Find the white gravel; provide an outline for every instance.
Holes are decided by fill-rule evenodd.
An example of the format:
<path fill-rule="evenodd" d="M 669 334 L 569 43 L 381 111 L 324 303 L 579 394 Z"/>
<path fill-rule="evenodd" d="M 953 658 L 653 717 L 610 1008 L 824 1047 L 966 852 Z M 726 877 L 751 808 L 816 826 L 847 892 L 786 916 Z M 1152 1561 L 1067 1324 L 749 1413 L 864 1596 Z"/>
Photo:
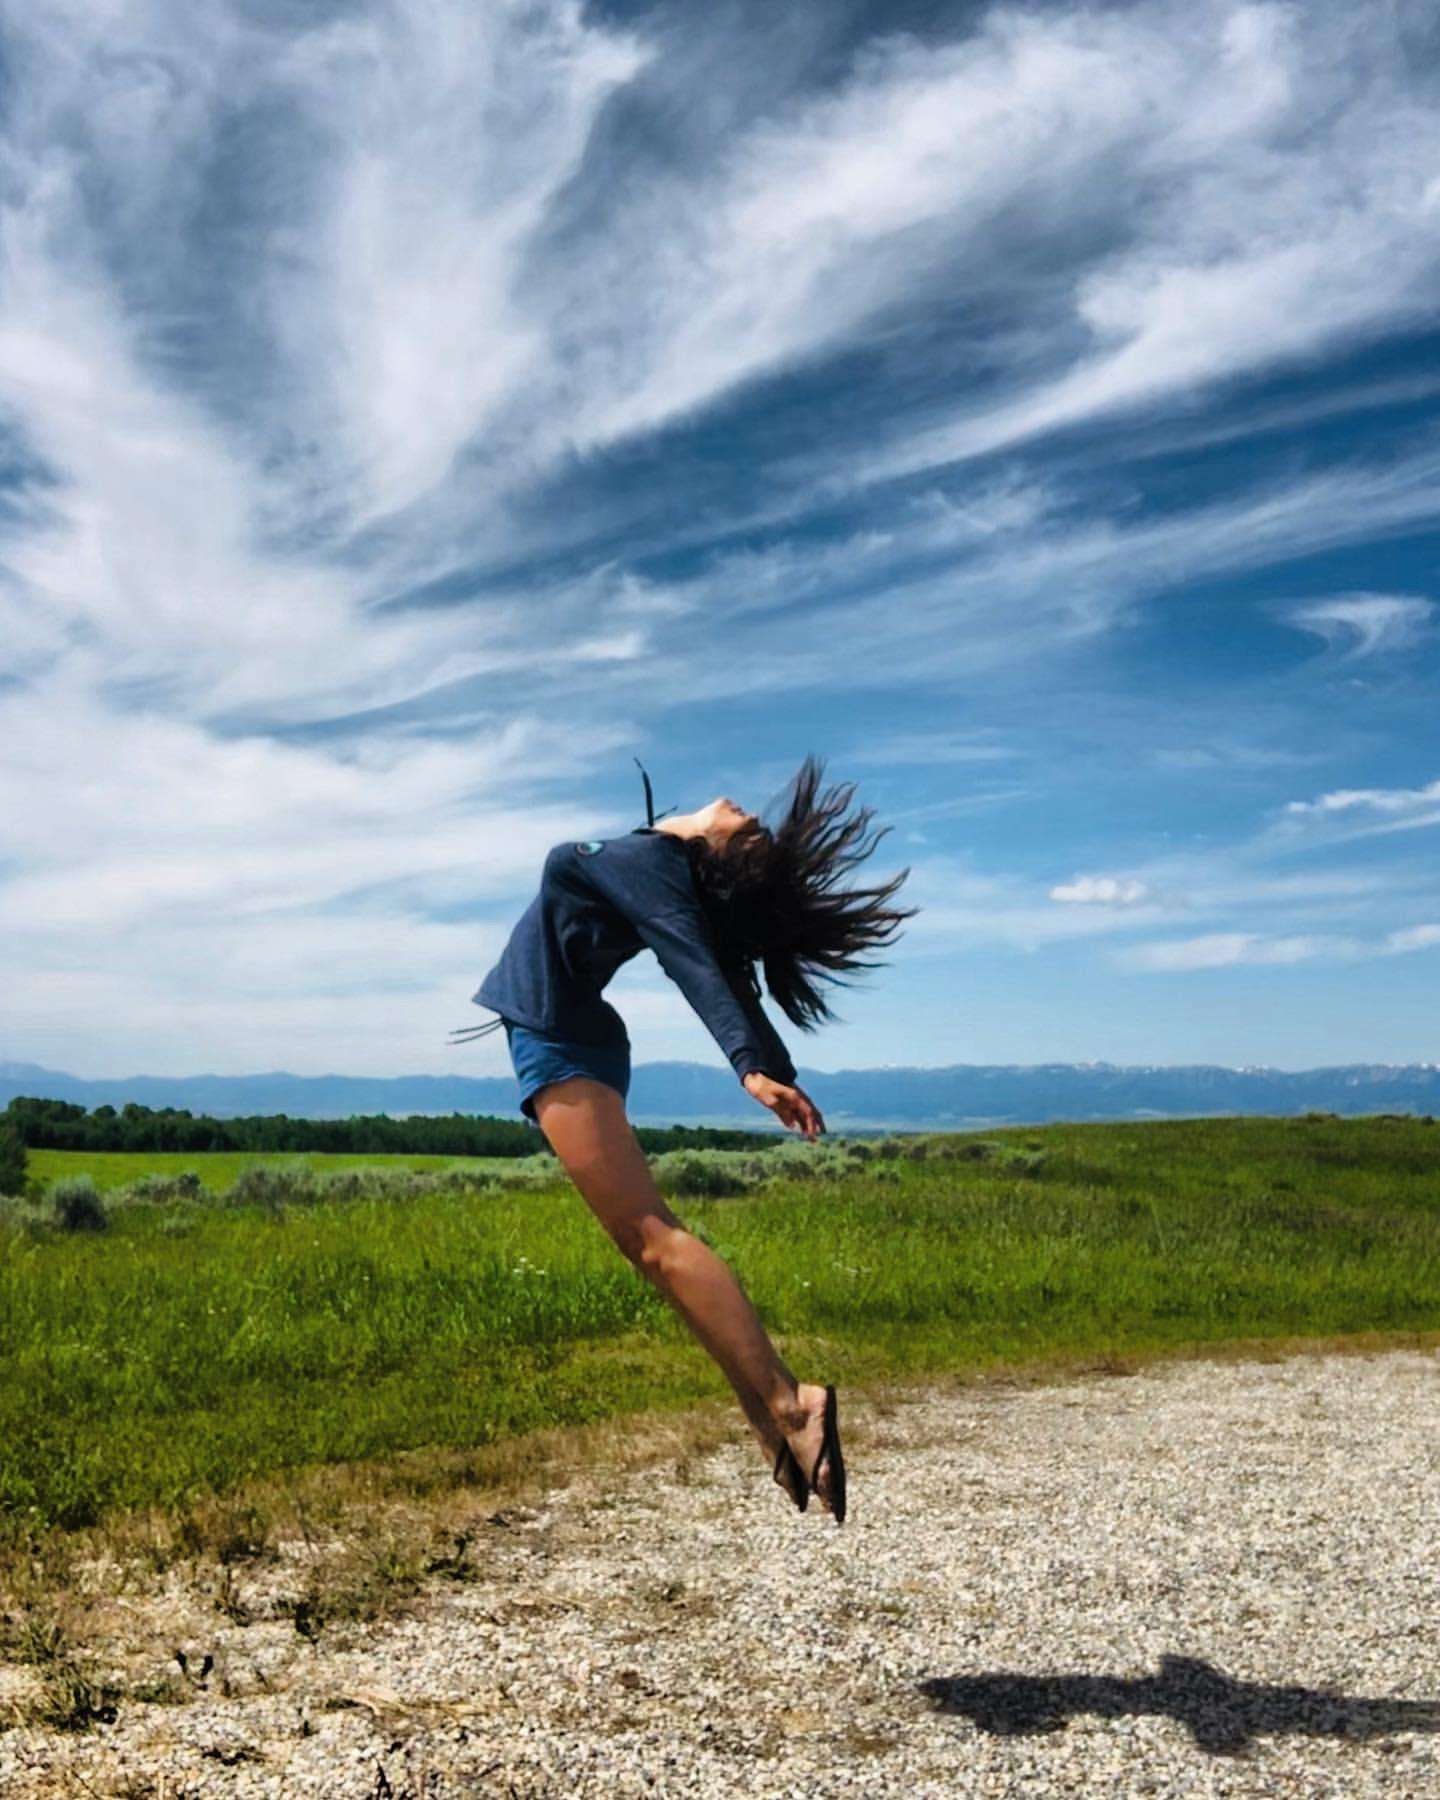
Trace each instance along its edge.
<path fill-rule="evenodd" d="M 796 1516 L 743 1433 L 679 1483 L 664 1468 L 551 1489 L 542 1508 L 476 1522 L 480 1578 L 432 1584 L 413 1618 L 305 1642 L 285 1623 L 216 1630 L 210 1687 L 185 1706 L 122 1703 L 116 1723 L 74 1736 L 21 1727 L 0 1736 L 0 1794 L 140 1796 L 518 1796 L 1018 1796 L 1385 1796 L 1390 1800 L 1440 1796 L 1440 1473 L 1436 1445 L 1440 1355 L 1401 1353 L 1174 1364 L 1044 1387 L 993 1385 L 923 1393 L 880 1411 L 842 1393 L 852 1512 L 843 1529 L 817 1508 Z"/>

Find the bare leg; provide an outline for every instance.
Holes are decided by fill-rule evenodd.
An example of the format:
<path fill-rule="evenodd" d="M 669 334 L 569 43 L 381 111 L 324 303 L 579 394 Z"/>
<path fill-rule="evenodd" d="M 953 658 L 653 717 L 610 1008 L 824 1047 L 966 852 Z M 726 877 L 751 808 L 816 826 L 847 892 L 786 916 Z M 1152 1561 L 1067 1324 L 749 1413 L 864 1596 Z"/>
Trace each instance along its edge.
<path fill-rule="evenodd" d="M 798 1383 L 772 1342 L 730 1267 L 682 1225 L 657 1190 L 649 1165 L 627 1120 L 621 1095 L 603 1083 L 576 1076 L 547 1086 L 534 1097 L 539 1124 L 573 1182 L 624 1255 L 665 1296 L 725 1374 L 770 1461 L 785 1438 L 808 1476 L 822 1447 L 823 1387 Z M 828 1503 L 828 1469 L 822 1467 L 816 1496 Z"/>

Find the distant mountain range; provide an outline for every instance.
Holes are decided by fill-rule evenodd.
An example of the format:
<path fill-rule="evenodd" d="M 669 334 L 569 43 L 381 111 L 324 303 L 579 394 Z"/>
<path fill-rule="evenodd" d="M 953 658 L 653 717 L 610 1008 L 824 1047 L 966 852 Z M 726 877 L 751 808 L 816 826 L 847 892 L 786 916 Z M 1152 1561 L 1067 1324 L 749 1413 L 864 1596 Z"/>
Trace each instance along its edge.
<path fill-rule="evenodd" d="M 823 1111 L 830 1129 L 936 1129 L 1055 1120 L 1112 1120 L 1240 1114 L 1287 1115 L 1305 1111 L 1440 1113 L 1440 1065 L 1354 1065 L 1299 1071 L 1209 1066 L 1126 1066 L 1071 1064 L 872 1068 L 827 1072 L 801 1068 L 798 1079 Z M 62 1099 L 90 1107 L 134 1103 L 220 1117 L 261 1114 L 322 1118 L 381 1113 L 392 1115 L 466 1113 L 516 1116 L 516 1086 L 510 1077 L 419 1076 L 370 1078 L 335 1075 L 307 1077 L 281 1072 L 246 1076 L 134 1077 L 92 1081 L 27 1063 L 0 1061 L 0 1107 L 17 1094 Z M 634 1122 L 773 1125 L 725 1068 L 685 1062 L 654 1062 L 635 1067 L 628 1111 Z"/>

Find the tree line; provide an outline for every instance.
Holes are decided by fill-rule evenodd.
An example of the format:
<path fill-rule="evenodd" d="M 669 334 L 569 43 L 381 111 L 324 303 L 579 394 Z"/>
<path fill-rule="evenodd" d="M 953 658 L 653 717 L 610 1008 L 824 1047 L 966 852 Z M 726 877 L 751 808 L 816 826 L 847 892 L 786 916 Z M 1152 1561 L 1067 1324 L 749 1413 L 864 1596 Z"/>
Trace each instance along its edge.
<path fill-rule="evenodd" d="M 74 1102 L 17 1096 L 0 1115 L 0 1140 L 11 1134 L 26 1148 L 108 1152 L 327 1152 L 501 1157 L 550 1152 L 543 1134 L 528 1123 L 482 1115 L 418 1115 L 396 1118 L 384 1114 L 335 1119 L 294 1118 L 283 1114 L 219 1119 L 176 1108 L 154 1109 L 134 1103 L 88 1109 Z M 758 1134 L 746 1130 L 675 1125 L 667 1128 L 637 1128 L 636 1135 L 646 1152 L 686 1148 L 746 1149 L 756 1144 Z"/>

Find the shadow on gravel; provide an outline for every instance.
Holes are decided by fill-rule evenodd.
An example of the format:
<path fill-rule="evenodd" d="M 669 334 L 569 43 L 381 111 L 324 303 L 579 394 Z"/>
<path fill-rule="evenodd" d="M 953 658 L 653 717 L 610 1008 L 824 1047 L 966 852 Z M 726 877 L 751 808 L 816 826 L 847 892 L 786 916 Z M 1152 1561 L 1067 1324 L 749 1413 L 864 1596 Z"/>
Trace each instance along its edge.
<path fill-rule="evenodd" d="M 1198 1748 L 1213 1754 L 1240 1755 L 1262 1734 L 1300 1734 L 1362 1743 L 1396 1733 L 1440 1733 L 1440 1702 L 1356 1698 L 1304 1687 L 1270 1686 L 1235 1680 L 1199 1659 L 1165 1655 L 1157 1675 L 1133 1678 L 1081 1675 L 1033 1676 L 1005 1673 L 929 1679 L 919 1689 L 944 1713 L 968 1716 L 981 1730 L 1005 1737 L 1061 1731 L 1075 1714 L 1088 1713 L 1106 1717 L 1155 1714 L 1171 1717 L 1188 1727 Z"/>

